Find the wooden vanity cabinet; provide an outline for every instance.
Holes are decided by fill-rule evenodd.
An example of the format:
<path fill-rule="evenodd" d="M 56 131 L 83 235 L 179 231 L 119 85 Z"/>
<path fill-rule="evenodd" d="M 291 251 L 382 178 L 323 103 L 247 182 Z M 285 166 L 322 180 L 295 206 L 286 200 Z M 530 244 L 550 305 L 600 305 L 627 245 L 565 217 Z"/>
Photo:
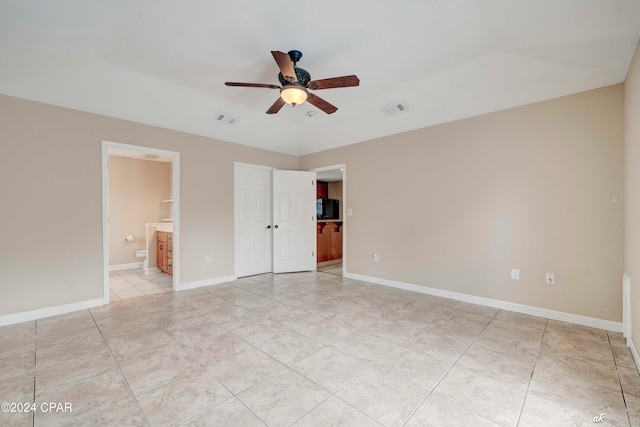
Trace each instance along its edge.
<path fill-rule="evenodd" d="M 159 231 L 157 233 L 157 267 L 163 272 L 167 274 L 172 275 L 173 271 L 173 240 L 172 233 Z"/>

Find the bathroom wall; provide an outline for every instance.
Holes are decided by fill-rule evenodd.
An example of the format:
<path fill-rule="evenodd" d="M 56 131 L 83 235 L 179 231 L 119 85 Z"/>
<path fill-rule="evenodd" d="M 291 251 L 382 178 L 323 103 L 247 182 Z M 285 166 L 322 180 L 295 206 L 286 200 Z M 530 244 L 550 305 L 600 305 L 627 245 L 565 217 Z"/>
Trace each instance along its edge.
<path fill-rule="evenodd" d="M 169 213 L 169 204 L 160 204 L 160 200 L 171 199 L 171 163 L 116 156 L 109 156 L 109 265 L 114 266 L 142 262 L 135 255 L 135 251 L 146 249 L 145 234 L 146 236 L 145 223 L 152 222 L 161 222 L 161 218 L 166 217 Z M 134 235 L 134 242 L 128 242 L 124 238 L 129 235 Z"/>

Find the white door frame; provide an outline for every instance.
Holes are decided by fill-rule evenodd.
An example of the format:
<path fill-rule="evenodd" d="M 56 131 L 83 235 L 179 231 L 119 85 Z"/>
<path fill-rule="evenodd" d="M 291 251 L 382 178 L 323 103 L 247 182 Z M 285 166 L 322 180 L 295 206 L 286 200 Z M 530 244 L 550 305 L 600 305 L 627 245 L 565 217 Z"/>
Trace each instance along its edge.
<path fill-rule="evenodd" d="M 317 173 L 325 171 L 342 169 L 342 199 L 343 219 L 342 237 L 343 235 L 342 244 L 342 275 L 344 276 L 346 272 L 347 258 L 347 236 L 348 228 L 346 227 L 347 221 L 347 208 L 346 210 L 347 202 L 347 194 L 346 190 L 347 186 L 347 177 L 346 170 L 347 172 L 346 164 L 338 164 L 329 166 L 313 168 L 309 170 Z"/>
<path fill-rule="evenodd" d="M 103 272 L 104 294 L 103 299 L 105 304 L 109 304 L 109 192 L 109 172 L 108 165 L 109 149 L 122 149 L 130 151 L 137 151 L 143 153 L 149 153 L 172 157 L 173 232 L 173 290 L 175 291 L 177 286 L 180 282 L 179 278 L 180 272 L 180 156 L 180 152 L 141 146 L 126 144 L 103 140 L 102 143 L 102 203 L 103 241 Z"/>

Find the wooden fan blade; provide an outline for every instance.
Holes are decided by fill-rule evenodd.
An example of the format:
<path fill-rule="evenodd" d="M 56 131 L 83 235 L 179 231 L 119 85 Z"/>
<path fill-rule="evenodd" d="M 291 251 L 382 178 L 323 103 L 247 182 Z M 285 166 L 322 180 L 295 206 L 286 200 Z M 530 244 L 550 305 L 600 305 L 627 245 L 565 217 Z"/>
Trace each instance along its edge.
<path fill-rule="evenodd" d="M 271 51 L 272 54 L 275 60 L 278 65 L 283 76 L 286 80 L 292 83 L 297 83 L 298 81 L 294 69 L 292 62 L 288 54 L 283 52 L 277 51 Z"/>
<path fill-rule="evenodd" d="M 306 101 L 310 103 L 326 113 L 331 114 L 338 110 L 338 108 L 329 103 L 323 99 L 311 93 L 309 93 Z"/>
<path fill-rule="evenodd" d="M 278 112 L 285 104 L 285 101 L 280 97 L 278 97 L 278 98 L 274 103 L 266 112 L 266 114 L 274 114 Z"/>
<path fill-rule="evenodd" d="M 353 75 L 338 77 L 331 78 L 312 81 L 307 84 L 307 88 L 314 90 L 326 89 L 335 88 L 346 87 L 359 86 L 359 80 L 357 76 Z"/>
<path fill-rule="evenodd" d="M 225 82 L 225 85 L 229 86 L 238 87 L 248 87 L 265 88 L 276 89 L 280 89 L 280 86 L 268 84 L 250 83 L 229 82 Z"/>

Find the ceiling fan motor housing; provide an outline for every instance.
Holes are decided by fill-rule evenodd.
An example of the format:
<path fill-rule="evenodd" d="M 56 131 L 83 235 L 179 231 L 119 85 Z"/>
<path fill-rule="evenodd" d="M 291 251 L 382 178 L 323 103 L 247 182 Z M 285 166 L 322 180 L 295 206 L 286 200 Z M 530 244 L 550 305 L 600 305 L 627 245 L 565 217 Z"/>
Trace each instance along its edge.
<path fill-rule="evenodd" d="M 299 84 L 305 87 L 311 81 L 311 77 L 309 73 L 305 70 L 301 68 L 294 67 L 295 74 Z M 293 84 L 283 77 L 282 72 L 278 73 L 278 78 L 283 87 L 289 85 Z"/>

